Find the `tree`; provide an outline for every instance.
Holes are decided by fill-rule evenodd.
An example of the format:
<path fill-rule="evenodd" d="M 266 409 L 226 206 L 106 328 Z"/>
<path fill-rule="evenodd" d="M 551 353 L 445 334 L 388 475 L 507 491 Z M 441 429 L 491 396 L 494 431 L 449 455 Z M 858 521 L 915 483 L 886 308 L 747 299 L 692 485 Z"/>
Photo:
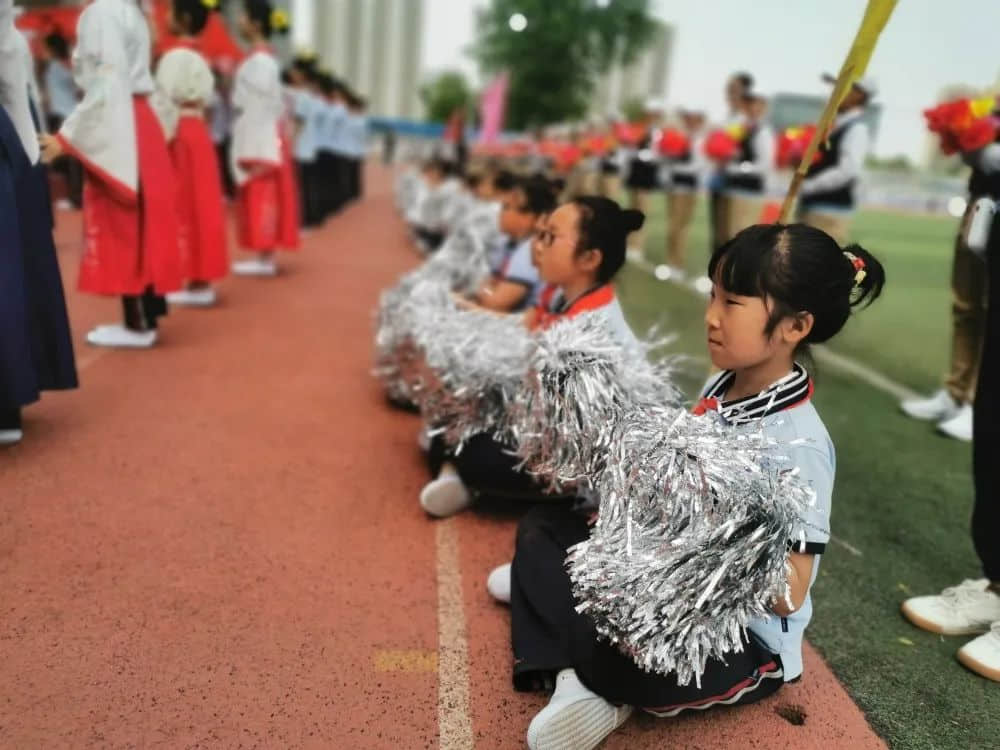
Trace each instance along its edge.
<path fill-rule="evenodd" d="M 469 109 L 473 99 L 473 94 L 464 75 L 457 71 L 447 71 L 440 74 L 420 88 L 419 95 L 424 105 L 427 119 L 433 122 L 446 123 L 457 109 Z"/>
<path fill-rule="evenodd" d="M 507 107 L 507 125 L 515 130 L 584 117 L 599 76 L 615 64 L 631 64 L 652 39 L 658 23 L 648 14 L 648 0 L 493 0 L 477 16 L 477 39 L 471 51 L 486 73 L 509 72 L 510 80 Z M 527 19 L 523 31 L 512 31 L 510 20 L 517 13 Z"/>

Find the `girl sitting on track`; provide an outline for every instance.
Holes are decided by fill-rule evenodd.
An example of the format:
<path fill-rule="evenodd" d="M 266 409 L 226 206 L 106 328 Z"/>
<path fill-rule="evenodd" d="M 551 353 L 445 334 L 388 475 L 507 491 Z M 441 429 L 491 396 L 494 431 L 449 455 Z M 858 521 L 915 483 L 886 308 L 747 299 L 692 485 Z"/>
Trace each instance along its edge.
<path fill-rule="evenodd" d="M 523 314 L 528 329 L 544 329 L 559 319 L 604 309 L 615 336 L 623 346 L 630 346 L 636 341 L 622 314 L 611 281 L 625 261 L 626 236 L 641 226 L 644 217 L 637 211 L 623 210 L 612 200 L 599 197 L 581 197 L 564 204 L 554 211 L 539 238 L 539 274 L 548 285 L 537 305 Z M 435 478 L 420 492 L 420 503 L 427 513 L 436 517 L 450 516 L 470 506 L 473 500 L 473 491 L 536 500 L 545 495 L 537 483 L 527 472 L 515 470 L 518 463 L 490 433 L 483 433 L 468 440 L 457 454 L 449 451 L 441 438 L 433 439 L 428 456 L 430 469 Z"/>
<path fill-rule="evenodd" d="M 788 554 L 788 579 L 791 607 L 783 600 L 773 603 L 771 616 L 752 622 L 742 652 L 728 654 L 726 660 L 709 660 L 699 684 L 679 685 L 674 676 L 644 672 L 632 659 L 598 636 L 590 617 L 577 612 L 565 560 L 567 549 L 590 536 L 587 518 L 565 505 L 550 505 L 534 509 L 519 524 L 514 562 L 492 572 L 487 586 L 496 598 L 511 603 L 515 687 L 520 690 L 553 689 L 552 701 L 531 722 L 526 740 L 533 750 L 583 750 L 593 748 L 627 719 L 634 706 L 661 717 L 720 704 L 753 703 L 802 675 L 801 639 L 812 614 L 810 592 L 827 539 L 835 463 L 834 446 L 810 399 L 814 387 L 807 371 L 797 362 L 810 344 L 828 341 L 844 326 L 853 308 L 876 300 L 886 279 L 881 263 L 857 245 L 843 251 L 830 236 L 812 227 L 797 225 L 753 225 L 714 252 L 708 270 L 714 286 L 705 316 L 709 352 L 713 365 L 724 371 L 711 379 L 694 413 L 715 410 L 730 426 L 757 423 L 780 443 L 816 494 L 816 502 L 803 520 L 803 546 Z"/>
<path fill-rule="evenodd" d="M 539 178 L 529 178 L 518 181 L 511 190 L 504 195 L 499 218 L 499 228 L 506 241 L 506 246 L 498 259 L 499 265 L 495 272 L 485 280 L 472 297 L 472 301 L 479 307 L 498 312 L 514 312 L 523 310 L 536 303 L 542 286 L 538 270 L 532 262 L 532 240 L 540 217 L 547 215 L 555 208 L 555 198 L 549 181 Z"/>

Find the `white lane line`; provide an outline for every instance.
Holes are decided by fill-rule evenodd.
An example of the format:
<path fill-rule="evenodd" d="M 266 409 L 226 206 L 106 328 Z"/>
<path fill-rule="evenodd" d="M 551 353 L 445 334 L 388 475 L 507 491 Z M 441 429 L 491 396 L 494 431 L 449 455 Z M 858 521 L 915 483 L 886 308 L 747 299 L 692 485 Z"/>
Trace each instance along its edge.
<path fill-rule="evenodd" d="M 861 551 L 852 545 L 836 536 L 831 535 L 830 541 L 841 546 L 851 554 L 857 557 L 862 557 L 863 555 Z"/>
<path fill-rule="evenodd" d="M 102 349 L 92 348 L 84 354 L 76 356 L 76 368 L 78 372 L 81 372 L 100 359 L 108 353 L 108 349 Z"/>
<path fill-rule="evenodd" d="M 818 345 L 813 347 L 814 356 L 821 364 L 850 375 L 899 401 L 920 397 L 916 392 L 861 362 L 848 356 L 835 352 L 825 345 Z M 643 259 L 629 258 L 630 263 L 644 272 L 655 276 L 655 265 Z M 694 295 L 702 296 L 688 284 L 671 283 L 675 286 L 683 288 Z"/>
<path fill-rule="evenodd" d="M 439 747 L 443 750 L 469 750 L 474 747 L 469 694 L 468 650 L 459 553 L 459 537 L 456 518 L 436 522 L 436 541 L 439 649 L 438 660 L 438 703 Z"/>

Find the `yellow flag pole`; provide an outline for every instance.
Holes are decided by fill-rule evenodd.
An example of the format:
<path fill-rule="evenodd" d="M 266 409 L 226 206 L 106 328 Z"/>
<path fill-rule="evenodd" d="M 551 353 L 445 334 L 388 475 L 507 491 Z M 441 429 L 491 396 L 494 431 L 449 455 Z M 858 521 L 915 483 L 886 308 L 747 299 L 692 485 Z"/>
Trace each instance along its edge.
<path fill-rule="evenodd" d="M 821 141 L 825 140 L 839 106 L 856 80 L 864 74 L 878 39 L 898 0 L 869 0 L 865 13 L 853 43 L 845 59 L 819 121 L 794 176 L 781 208 L 778 223 L 787 223 L 802 183 Z"/>

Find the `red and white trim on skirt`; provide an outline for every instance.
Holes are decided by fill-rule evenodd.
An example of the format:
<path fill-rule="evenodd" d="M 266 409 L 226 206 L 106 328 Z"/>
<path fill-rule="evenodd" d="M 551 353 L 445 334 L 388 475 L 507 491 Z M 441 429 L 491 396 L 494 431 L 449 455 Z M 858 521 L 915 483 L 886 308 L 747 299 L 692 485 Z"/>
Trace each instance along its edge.
<path fill-rule="evenodd" d="M 721 694 L 686 703 L 656 707 L 646 707 L 641 710 L 660 718 L 664 718 L 676 716 L 686 710 L 699 711 L 707 709 L 717 705 L 730 705 L 739 702 L 749 694 L 761 688 L 765 681 L 773 679 L 784 680 L 782 667 L 776 661 L 770 661 L 760 667 L 751 675 Z"/>

